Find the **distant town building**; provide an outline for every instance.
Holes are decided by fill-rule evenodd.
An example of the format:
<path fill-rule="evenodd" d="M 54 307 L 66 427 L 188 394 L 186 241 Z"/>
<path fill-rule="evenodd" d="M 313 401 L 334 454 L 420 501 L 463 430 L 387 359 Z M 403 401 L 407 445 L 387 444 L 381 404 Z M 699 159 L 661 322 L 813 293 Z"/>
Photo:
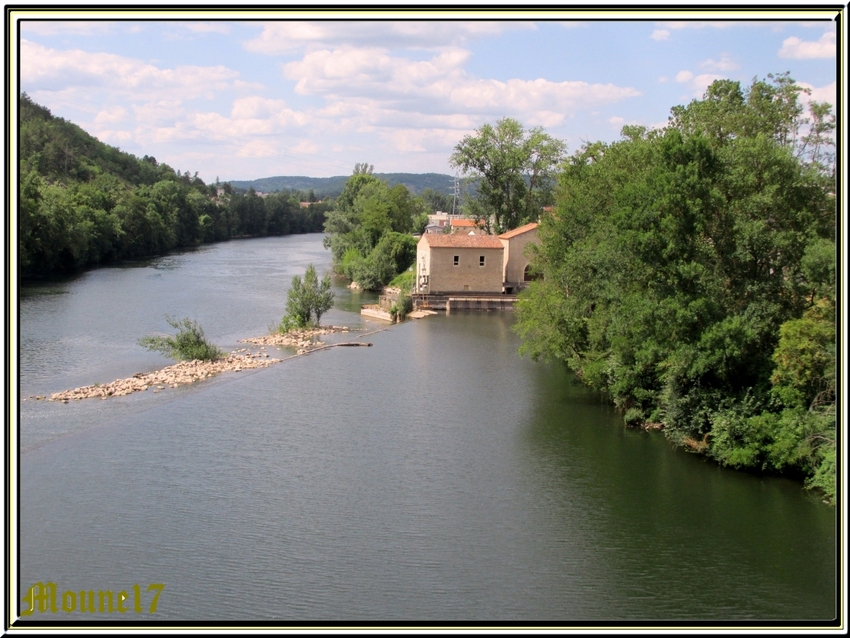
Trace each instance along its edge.
<path fill-rule="evenodd" d="M 450 222 L 453 233 L 457 233 L 481 235 L 487 234 L 484 225 L 484 221 L 464 218 L 459 219 L 452 219 Z"/>

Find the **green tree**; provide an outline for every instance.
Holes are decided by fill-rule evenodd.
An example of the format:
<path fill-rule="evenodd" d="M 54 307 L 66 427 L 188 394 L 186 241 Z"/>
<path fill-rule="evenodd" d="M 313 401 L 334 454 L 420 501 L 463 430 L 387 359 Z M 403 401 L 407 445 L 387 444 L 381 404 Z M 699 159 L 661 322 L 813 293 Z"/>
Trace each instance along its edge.
<path fill-rule="evenodd" d="M 797 92 L 789 78 L 775 85 L 761 82 L 744 95 L 734 82 L 720 81 L 709 87 L 705 99 L 675 110 L 669 127 L 661 132 L 626 126 L 619 142 L 586 144 L 563 165 L 556 213 L 542 218 L 533 264 L 544 276 L 520 296 L 516 328 L 523 338 L 522 352 L 533 357 L 563 359 L 584 382 L 608 394 L 630 423 L 661 422 L 672 441 L 708 453 L 724 464 L 778 471 L 800 471 L 820 487 L 829 485 L 830 441 L 829 409 L 811 410 L 816 396 L 829 397 L 827 368 L 834 368 L 834 312 L 811 313 L 821 299 L 834 299 L 835 211 L 831 185 L 819 169 L 798 157 L 793 140 L 798 111 L 789 100 Z"/>
<path fill-rule="evenodd" d="M 488 222 L 493 217 L 496 232 L 503 232 L 537 219 L 550 191 L 553 174 L 566 149 L 565 143 L 550 136 L 538 127 L 526 131 L 517 120 L 502 117 L 494 126 L 486 123 L 472 135 L 467 135 L 455 148 L 450 160 L 452 166 L 477 179 L 478 191 L 473 203 L 474 215 Z"/>
<path fill-rule="evenodd" d="M 326 216 L 324 245 L 332 251 L 335 270 L 356 282 L 366 290 L 379 290 L 397 274 L 404 271 L 414 262 L 416 242 L 410 234 L 415 225 L 423 225 L 423 218 L 427 220 L 426 206 L 423 200 L 410 194 L 405 185 L 391 187 L 361 169 L 348 179 L 340 196 L 336 201 L 336 210 L 329 212 Z"/>
<path fill-rule="evenodd" d="M 327 273 L 320 283 L 314 266 L 309 264 L 302 279 L 299 275 L 294 275 L 288 294 L 286 308 L 286 313 L 279 327 L 279 332 L 286 332 L 292 328 L 302 328 L 314 325 L 319 325 L 321 318 L 333 305 L 334 294 L 331 289 L 331 282 L 330 277 Z"/>

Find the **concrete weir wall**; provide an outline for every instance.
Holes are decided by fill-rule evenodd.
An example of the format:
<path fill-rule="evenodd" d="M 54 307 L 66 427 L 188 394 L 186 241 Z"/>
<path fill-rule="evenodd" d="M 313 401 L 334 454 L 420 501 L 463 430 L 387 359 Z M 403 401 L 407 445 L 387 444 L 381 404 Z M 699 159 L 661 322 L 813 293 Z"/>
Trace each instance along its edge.
<path fill-rule="evenodd" d="M 447 315 L 454 311 L 513 311 L 516 297 L 508 298 L 501 296 L 484 298 L 478 297 L 451 297 L 447 300 L 446 309 Z"/>
<path fill-rule="evenodd" d="M 509 311 L 513 310 L 517 295 L 468 294 L 413 294 L 412 298 L 415 309 L 422 309 L 442 311 L 449 313 L 453 310 L 458 311 Z"/>

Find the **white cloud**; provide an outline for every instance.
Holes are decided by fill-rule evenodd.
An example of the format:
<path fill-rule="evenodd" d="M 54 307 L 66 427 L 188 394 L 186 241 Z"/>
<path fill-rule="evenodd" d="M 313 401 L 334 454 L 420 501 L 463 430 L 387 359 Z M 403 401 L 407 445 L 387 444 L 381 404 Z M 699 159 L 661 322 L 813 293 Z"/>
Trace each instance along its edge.
<path fill-rule="evenodd" d="M 668 40 L 670 35 L 670 31 L 663 29 L 657 29 L 651 34 L 650 38 L 657 41 Z"/>
<path fill-rule="evenodd" d="M 95 124 L 99 125 L 107 123 L 112 123 L 121 121 L 125 119 L 127 115 L 127 110 L 120 106 L 111 106 L 104 109 L 99 112 L 94 119 Z"/>
<path fill-rule="evenodd" d="M 815 41 L 804 41 L 795 36 L 790 37 L 784 40 L 781 48 L 778 53 L 778 57 L 789 59 L 814 59 L 833 58 L 836 54 L 836 33 L 831 31 L 823 34 L 819 40 Z"/>
<path fill-rule="evenodd" d="M 716 80 L 723 79 L 723 76 L 712 74 L 700 74 L 695 76 L 690 70 L 681 70 L 676 76 L 676 81 L 680 83 L 686 83 L 692 90 L 692 97 L 702 97 L 709 85 Z"/>
<path fill-rule="evenodd" d="M 263 157 L 271 157 L 277 155 L 277 146 L 273 142 L 265 140 L 251 140 L 241 146 L 237 153 L 238 157 L 258 158 Z"/>
<path fill-rule="evenodd" d="M 459 46 L 470 40 L 497 35 L 506 31 L 536 29 L 530 22 L 438 22 L 428 21 L 406 22 L 287 22 L 264 23 L 262 32 L 255 38 L 243 44 L 248 51 L 270 55 L 288 54 L 302 50 L 313 50 L 325 48 L 367 47 L 371 49 L 396 47 L 430 49 Z"/>
<path fill-rule="evenodd" d="M 442 128 L 424 129 L 420 128 L 396 129 L 382 133 L 382 137 L 388 140 L 395 150 L 405 153 L 446 153 L 445 149 L 453 147 L 462 139 L 463 135 L 473 133 L 475 127 L 460 131 L 455 128 Z"/>
<path fill-rule="evenodd" d="M 115 146 L 119 146 L 129 141 L 133 141 L 134 135 L 132 131 L 124 130 L 117 130 L 103 129 L 96 132 L 95 135 L 97 138 L 105 143 Z"/>
<path fill-rule="evenodd" d="M 108 89 L 111 93 L 136 102 L 167 99 L 180 101 L 200 97 L 212 98 L 216 93 L 232 87 L 239 73 L 223 66 L 202 67 L 198 66 L 180 66 L 170 69 L 162 68 L 134 59 L 108 53 L 92 53 L 79 50 L 55 50 L 21 39 L 20 65 L 22 86 L 26 90 L 75 90 L 85 99 L 93 88 Z"/>
<path fill-rule="evenodd" d="M 423 62 L 392 56 L 379 49 L 355 49 L 321 50 L 308 53 L 302 60 L 284 65 L 284 76 L 297 81 L 296 92 L 302 94 L 323 95 L 330 101 L 335 102 L 336 116 L 348 115 L 365 104 L 378 104 L 389 111 L 408 110 L 410 119 L 419 119 L 424 114 L 442 114 L 449 113 L 502 115 L 509 113 L 522 116 L 530 125 L 552 126 L 561 123 L 570 110 L 615 102 L 641 94 L 636 89 L 608 84 L 593 84 L 577 81 L 552 82 L 544 79 L 529 80 L 511 79 L 506 81 L 474 78 L 462 68 L 470 53 L 464 49 L 450 48 Z M 347 102 L 339 103 L 339 98 L 348 98 Z"/>
<path fill-rule="evenodd" d="M 617 116 L 611 116 L 608 121 L 612 124 L 616 126 L 622 125 L 625 121 L 625 119 L 621 117 Z"/>
<path fill-rule="evenodd" d="M 730 54 L 726 53 L 722 53 L 719 62 L 712 59 L 708 59 L 700 63 L 701 68 L 711 71 L 729 71 L 736 70 L 741 67 L 739 64 L 732 60 Z"/>
<path fill-rule="evenodd" d="M 813 85 L 803 82 L 798 82 L 798 85 L 811 91 L 810 95 L 801 94 L 800 98 L 803 103 L 807 105 L 810 101 L 827 102 L 835 107 L 836 101 L 836 82 L 835 81 L 822 87 L 814 87 Z"/>
<path fill-rule="evenodd" d="M 694 95 L 701 98 L 709 86 L 716 80 L 724 79 L 724 77 L 716 74 L 701 74 L 694 77 L 691 81 L 691 85 L 694 90 Z"/>
<path fill-rule="evenodd" d="M 320 146 L 311 140 L 301 140 L 298 144 L 290 149 L 292 152 L 302 154 L 316 154 L 321 150 L 321 146 Z"/>

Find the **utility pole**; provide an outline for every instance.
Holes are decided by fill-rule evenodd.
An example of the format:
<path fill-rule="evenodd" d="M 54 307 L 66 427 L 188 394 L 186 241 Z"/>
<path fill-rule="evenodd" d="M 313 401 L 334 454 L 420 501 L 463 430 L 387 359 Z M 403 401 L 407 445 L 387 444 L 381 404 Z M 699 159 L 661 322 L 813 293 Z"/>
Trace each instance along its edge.
<path fill-rule="evenodd" d="M 456 172 L 454 183 L 454 194 L 452 208 L 451 212 L 453 216 L 457 214 L 457 206 L 459 198 L 459 178 Z"/>

